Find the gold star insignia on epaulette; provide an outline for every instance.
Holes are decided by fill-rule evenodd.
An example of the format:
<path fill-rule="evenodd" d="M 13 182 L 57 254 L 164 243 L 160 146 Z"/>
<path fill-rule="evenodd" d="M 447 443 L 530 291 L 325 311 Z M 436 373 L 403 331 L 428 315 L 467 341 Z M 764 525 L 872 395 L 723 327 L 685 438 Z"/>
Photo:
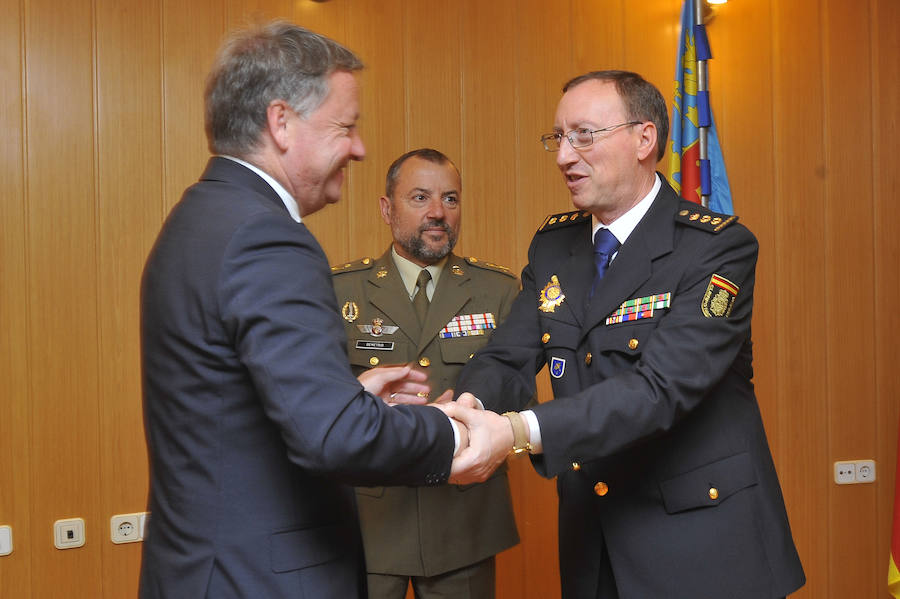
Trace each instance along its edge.
<path fill-rule="evenodd" d="M 562 213 L 548 216 L 539 228 L 538 231 L 543 231 L 562 225 L 569 225 L 577 222 L 581 222 L 590 217 L 590 213 L 586 211 L 574 211 L 572 212 Z"/>
<path fill-rule="evenodd" d="M 696 208 L 683 208 L 677 213 L 676 218 L 677 221 L 714 233 L 717 233 L 738 220 L 738 217 L 733 215 L 721 215 L 710 211 L 706 208 L 697 205 Z"/>

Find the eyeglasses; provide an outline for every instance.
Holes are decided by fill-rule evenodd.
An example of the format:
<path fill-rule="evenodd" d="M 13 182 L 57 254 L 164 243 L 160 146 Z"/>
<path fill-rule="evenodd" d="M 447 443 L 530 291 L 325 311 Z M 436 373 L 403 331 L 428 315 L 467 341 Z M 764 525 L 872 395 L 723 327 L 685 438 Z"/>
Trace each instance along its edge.
<path fill-rule="evenodd" d="M 594 134 L 612 131 L 621 127 L 640 124 L 644 121 L 631 121 L 595 130 L 591 130 L 587 128 L 578 128 L 564 134 L 560 132 L 556 132 L 544 135 L 540 139 L 546 151 L 551 152 L 559 151 L 563 138 L 569 139 L 568 140 L 572 147 L 577 149 L 587 147 L 595 143 Z"/>

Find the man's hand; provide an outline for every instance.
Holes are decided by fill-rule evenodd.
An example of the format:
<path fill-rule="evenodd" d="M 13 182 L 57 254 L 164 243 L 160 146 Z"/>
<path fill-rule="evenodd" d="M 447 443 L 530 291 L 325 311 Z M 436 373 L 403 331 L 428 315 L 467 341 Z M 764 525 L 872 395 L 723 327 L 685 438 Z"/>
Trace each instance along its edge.
<path fill-rule="evenodd" d="M 464 425 L 468 433 L 468 446 L 463 448 L 453 459 L 450 476 L 450 482 L 456 484 L 467 484 L 485 481 L 504 462 L 514 443 L 512 428 L 508 419 L 491 411 L 469 408 L 457 401 L 437 406 L 450 416 Z"/>
<path fill-rule="evenodd" d="M 429 387 L 425 382 L 428 376 L 423 372 L 415 369 L 408 365 L 400 366 L 386 366 L 374 368 L 361 373 L 358 377 L 359 381 L 368 392 L 379 397 L 389 405 L 395 405 L 399 403 L 410 404 L 424 404 L 428 401 Z"/>

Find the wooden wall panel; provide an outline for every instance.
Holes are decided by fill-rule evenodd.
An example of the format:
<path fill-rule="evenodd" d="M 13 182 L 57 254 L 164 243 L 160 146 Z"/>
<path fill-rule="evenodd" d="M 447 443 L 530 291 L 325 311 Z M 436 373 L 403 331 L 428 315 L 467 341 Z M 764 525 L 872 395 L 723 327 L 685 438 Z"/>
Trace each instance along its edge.
<path fill-rule="evenodd" d="M 0 129 L 5 133 L 0 140 L 0 211 L 4 218 L 0 238 L 0 456 L 0 525 L 11 526 L 14 544 L 14 553 L 0 559 L 0 597 L 13 597 L 19 592 L 28 597 L 31 593 L 31 470 L 31 410 L 28 357 L 30 350 L 28 334 L 29 299 L 28 295 L 27 234 L 24 155 L 24 97 L 22 85 L 23 37 L 24 17 L 19 0 L 0 0 L 0 55 L 0 69 L 4 82 L 0 89 Z"/>
<path fill-rule="evenodd" d="M 391 237 L 376 208 L 387 165 L 403 151 L 423 145 L 435 145 L 461 165 L 464 181 L 463 237 L 458 250 L 521 269 L 530 237 L 545 215 L 571 208 L 552 155 L 542 151 L 537 137 L 551 128 L 561 85 L 571 76 L 599 68 L 637 69 L 671 98 L 680 2 L 619 0 L 418 2 L 414 0 L 202 0 L 193 3 L 80 0 L 62 6 L 50 0 L 0 0 L 0 63 L 6 84 L 0 90 L 0 167 L 4 229 L 0 239 L 0 454 L 13 458 L 0 461 L 0 524 L 13 524 L 17 550 L 0 561 L 0 596 L 134 596 L 139 546 L 110 544 L 107 525 L 111 514 L 142 509 L 146 488 L 146 463 L 140 421 L 137 321 L 138 282 L 145 255 L 165 215 L 207 162 L 201 93 L 214 52 L 227 28 L 279 16 L 334 37 L 363 58 L 361 131 L 368 153 L 366 161 L 350 166 L 343 201 L 306 220 L 334 262 L 381 253 Z M 754 330 L 757 391 L 808 583 L 795 597 L 886 596 L 883 582 L 892 505 L 900 389 L 900 373 L 893 363 L 900 320 L 892 306 L 900 292 L 899 178 L 891 145 L 898 136 L 900 73 L 897 2 L 873 0 L 851 6 L 832 0 L 758 1 L 725 4 L 710 23 L 712 100 L 738 213 L 760 239 Z M 555 485 L 538 477 L 525 459 L 511 462 L 511 479 L 523 543 L 498 558 L 498 598 L 558 598 Z M 879 480 L 875 485 L 837 486 L 830 480 L 833 460 L 876 457 Z M 88 544 L 81 550 L 57 551 L 49 535 L 52 520 L 71 515 L 88 519 Z M 539 377 L 539 400 L 552 397 L 546 373 Z"/>
<path fill-rule="evenodd" d="M 61 5 L 51 0 L 36 0 L 27 6 L 25 28 L 27 84 L 26 91 L 27 178 L 25 191 L 28 234 L 26 260 L 28 264 L 30 379 L 32 484 L 31 557 L 41 566 L 34 569 L 33 594 L 42 597 L 91 596 L 100 572 L 100 552 L 78 549 L 59 551 L 52 546 L 52 524 L 57 519 L 78 516 L 85 518 L 87 539 L 100 540 L 104 527 L 99 513 L 98 396 L 98 298 L 96 228 L 96 153 L 94 124 L 91 2 L 79 0 Z"/>
<path fill-rule="evenodd" d="M 870 37 L 870 14 L 866 2 L 856 6 L 831 0 L 822 4 L 824 119 L 829 125 L 825 133 L 825 206 L 824 286 L 828 291 L 824 327 L 839 333 L 839 338 L 827 341 L 825 377 L 827 388 L 829 454 L 838 459 L 852 459 L 876 455 L 876 405 L 874 391 L 874 350 L 873 343 L 875 319 L 852 322 L 847 314 L 874 310 L 873 242 L 851 243 L 852 251 L 848 251 L 847 240 L 873 240 L 871 103 L 860 99 L 857 90 L 871 89 L 870 47 L 863 43 L 845 44 L 846 39 L 866 40 Z M 829 518 L 832 541 L 828 566 L 833 575 L 829 591 L 832 597 L 875 596 L 879 587 L 876 568 L 876 548 L 871 540 L 854 534 L 846 524 L 849 520 L 864 530 L 873 530 L 877 522 L 875 486 L 855 485 L 834 488 Z M 848 273 L 852 273 L 853 284 L 845 284 Z"/>
<path fill-rule="evenodd" d="M 157 234 L 162 199 L 162 102 L 159 2 L 151 0 L 135 3 L 100 0 L 95 4 L 97 81 L 95 109 L 97 126 L 98 168 L 98 220 L 99 348 L 102 375 L 99 380 L 101 501 L 100 523 L 102 566 L 103 596 L 110 599 L 137 595 L 137 576 L 141 548 L 139 544 L 114 545 L 109 540 L 109 517 L 115 514 L 145 511 L 148 473 L 141 405 L 140 369 L 139 338 L 139 283 L 144 260 Z M 144 75 L 135 81 L 129 75 L 136 70 Z M 124 201 L 135 196 L 140 201 Z"/>
<path fill-rule="evenodd" d="M 778 440 L 785 459 L 779 462 L 779 471 L 797 546 L 809 580 L 801 596 L 829 598 L 828 559 L 832 531 L 829 517 L 830 497 L 834 484 L 829 482 L 828 412 L 826 408 L 827 387 L 825 383 L 826 348 L 825 269 L 823 258 L 825 215 L 819 208 L 825 195 L 824 183 L 823 94 L 819 5 L 815 0 L 772 4 L 774 131 L 771 139 L 775 152 L 776 203 L 774 247 L 776 254 L 776 328 L 779 332 L 774 350 L 778 358 L 778 430 L 791 432 Z M 805 139 L 800 152 L 795 141 Z M 802 55 L 808 58 L 802 63 L 795 58 Z M 798 22 L 812 25 L 797 27 Z"/>

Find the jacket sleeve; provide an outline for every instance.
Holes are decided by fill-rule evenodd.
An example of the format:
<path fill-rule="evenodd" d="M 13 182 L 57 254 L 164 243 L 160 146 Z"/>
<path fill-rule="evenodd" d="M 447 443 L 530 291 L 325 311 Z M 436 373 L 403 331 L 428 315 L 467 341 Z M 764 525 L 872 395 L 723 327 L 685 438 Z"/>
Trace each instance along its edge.
<path fill-rule="evenodd" d="M 435 484 L 447 480 L 453 451 L 453 433 L 448 418 L 440 411 L 426 406 L 386 406 L 380 399 L 366 393 L 352 373 L 347 359 L 345 334 L 339 318 L 327 260 L 320 247 L 306 227 L 273 215 L 260 215 L 248 221 L 235 232 L 227 248 L 219 274 L 218 301 L 221 318 L 263 404 L 267 417 L 277 425 L 292 461 L 307 470 L 337 477 L 348 484 Z"/>

